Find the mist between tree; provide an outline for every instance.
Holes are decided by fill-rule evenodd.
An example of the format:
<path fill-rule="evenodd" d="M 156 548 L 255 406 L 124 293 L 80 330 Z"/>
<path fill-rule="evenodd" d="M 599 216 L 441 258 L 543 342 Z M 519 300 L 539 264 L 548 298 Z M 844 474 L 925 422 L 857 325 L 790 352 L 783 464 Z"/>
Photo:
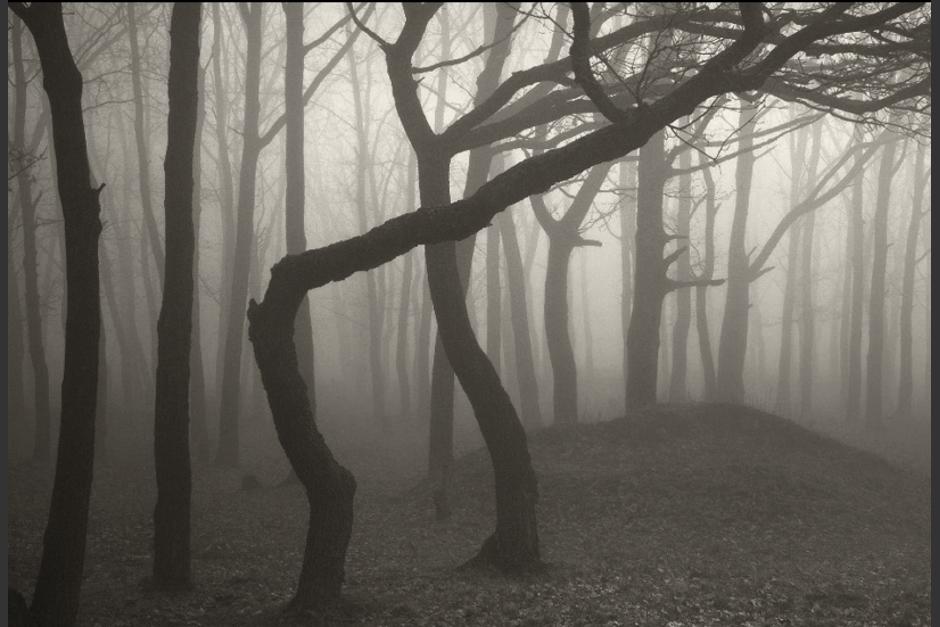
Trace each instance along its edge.
<path fill-rule="evenodd" d="M 50 513 L 49 526 L 64 525 L 57 559 L 48 533 L 31 615 L 42 624 L 71 624 L 78 610 L 92 469 L 141 469 L 157 482 L 152 578 L 157 588 L 187 587 L 200 576 L 190 565 L 191 484 L 206 478 L 263 483 L 300 482 L 310 504 L 309 536 L 291 608 L 319 608 L 342 588 L 358 467 L 377 455 L 403 485 L 428 485 L 427 519 L 449 520 L 463 497 L 455 486 L 459 456 L 485 447 L 493 462 L 496 508 L 476 546 L 465 547 L 471 565 L 527 573 L 544 561 L 536 517 L 538 488 L 526 441 L 544 430 L 615 420 L 660 404 L 733 403 L 761 409 L 923 473 L 929 463 L 930 369 L 930 5 L 858 3 L 854 6 L 635 3 L 202 4 L 188 10 L 166 3 L 11 5 L 8 33 L 8 464 L 37 471 L 78 467 L 76 503 Z M 32 587 L 35 573 L 18 561 L 19 584 Z M 50 580 L 43 570 L 60 567 L 69 581 Z M 52 483 L 29 498 L 47 503 Z"/>

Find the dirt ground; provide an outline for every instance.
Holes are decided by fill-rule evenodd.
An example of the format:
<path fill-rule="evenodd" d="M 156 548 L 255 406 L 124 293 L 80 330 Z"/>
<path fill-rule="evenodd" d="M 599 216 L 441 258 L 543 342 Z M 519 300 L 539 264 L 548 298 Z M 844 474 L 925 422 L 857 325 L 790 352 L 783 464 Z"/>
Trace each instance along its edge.
<path fill-rule="evenodd" d="M 194 474 L 193 566 L 196 583 L 191 593 L 159 595 L 148 587 L 154 491 L 152 469 L 119 464 L 103 465 L 96 470 L 80 620 L 83 625 L 245 625 L 282 623 L 392 625 L 930 625 L 930 537 L 929 478 L 808 432 L 779 418 L 752 410 L 716 405 L 665 406 L 613 422 L 543 430 L 529 439 L 540 486 L 539 521 L 545 573 L 518 580 L 454 569 L 473 554 L 493 527 L 492 480 L 484 450 L 459 459 L 455 476 L 452 520 L 434 523 L 429 488 L 421 481 L 423 461 L 378 444 L 338 451 L 338 457 L 357 475 L 356 520 L 347 560 L 346 605 L 325 616 L 287 617 L 280 611 L 291 595 L 299 571 L 306 521 L 306 504 L 300 486 L 275 487 L 286 466 L 276 456 L 251 461 L 264 488 L 242 492 L 241 473 L 197 465 Z M 9 469 L 9 571 L 11 584 L 29 597 L 37 569 L 51 480 L 49 471 L 23 463 Z"/>

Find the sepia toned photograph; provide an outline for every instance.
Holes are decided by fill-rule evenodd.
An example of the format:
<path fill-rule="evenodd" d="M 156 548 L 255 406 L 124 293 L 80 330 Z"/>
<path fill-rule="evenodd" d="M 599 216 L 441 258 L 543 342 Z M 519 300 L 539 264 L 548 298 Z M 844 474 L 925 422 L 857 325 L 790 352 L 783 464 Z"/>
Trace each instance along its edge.
<path fill-rule="evenodd" d="M 404 2 L 8 3 L 7 414 L 7 624 L 17 627 L 310 626 L 931 626 L 931 6 L 922 2 Z"/>

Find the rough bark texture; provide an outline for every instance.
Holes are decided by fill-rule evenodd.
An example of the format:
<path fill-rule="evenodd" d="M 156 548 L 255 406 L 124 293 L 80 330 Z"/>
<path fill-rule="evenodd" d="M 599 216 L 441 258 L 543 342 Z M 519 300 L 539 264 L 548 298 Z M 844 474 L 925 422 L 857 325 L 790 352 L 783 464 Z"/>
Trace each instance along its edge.
<path fill-rule="evenodd" d="M 12 43 L 14 78 L 13 146 L 20 161 L 13 166 L 18 172 L 16 179 L 23 237 L 23 267 L 25 312 L 28 354 L 32 368 L 33 387 L 34 433 L 33 460 L 44 463 L 49 461 L 51 445 L 50 437 L 51 419 L 49 375 L 44 349 L 38 280 L 38 260 L 36 240 L 36 211 L 39 198 L 34 196 L 32 187 L 33 175 L 26 162 L 29 157 L 25 135 L 25 122 L 27 99 L 27 88 L 23 58 L 22 37 L 22 22 L 16 19 L 13 23 Z"/>
<path fill-rule="evenodd" d="M 158 355 L 156 385 L 154 448 L 158 500 L 154 512 L 154 584 L 162 588 L 186 588 L 190 583 L 190 526 L 191 476 L 189 446 L 189 411 L 192 311 L 194 286 L 193 163 L 198 97 L 199 39 L 201 3 L 176 3 L 173 8 L 170 26 L 170 59 L 168 83 L 168 142 L 165 162 L 165 219 L 166 241 L 165 282 L 158 326 Z"/>
<path fill-rule="evenodd" d="M 36 43 L 43 74 L 43 83 L 50 105 L 56 161 L 56 176 L 63 212 L 65 231 L 67 313 L 60 427 L 55 476 L 37 583 L 30 611 L 40 625 L 72 625 L 77 616 L 82 578 L 88 516 L 88 508 L 93 472 L 100 323 L 98 260 L 98 238 L 101 230 L 99 192 L 90 186 L 91 179 L 82 108 L 82 76 L 71 55 L 60 3 L 22 5 L 14 2 L 9 7 L 24 20 Z"/>

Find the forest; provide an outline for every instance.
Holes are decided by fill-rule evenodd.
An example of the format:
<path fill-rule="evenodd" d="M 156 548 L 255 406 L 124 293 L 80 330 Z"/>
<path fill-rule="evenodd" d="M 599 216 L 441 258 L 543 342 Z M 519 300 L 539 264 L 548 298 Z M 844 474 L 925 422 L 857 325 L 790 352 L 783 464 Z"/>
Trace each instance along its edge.
<path fill-rule="evenodd" d="M 605 3 L 61 3 L 8 4 L 7 469 L 8 620 L 10 625 L 930 625 L 930 537 L 931 289 L 931 11 L 929 3 Z"/>

